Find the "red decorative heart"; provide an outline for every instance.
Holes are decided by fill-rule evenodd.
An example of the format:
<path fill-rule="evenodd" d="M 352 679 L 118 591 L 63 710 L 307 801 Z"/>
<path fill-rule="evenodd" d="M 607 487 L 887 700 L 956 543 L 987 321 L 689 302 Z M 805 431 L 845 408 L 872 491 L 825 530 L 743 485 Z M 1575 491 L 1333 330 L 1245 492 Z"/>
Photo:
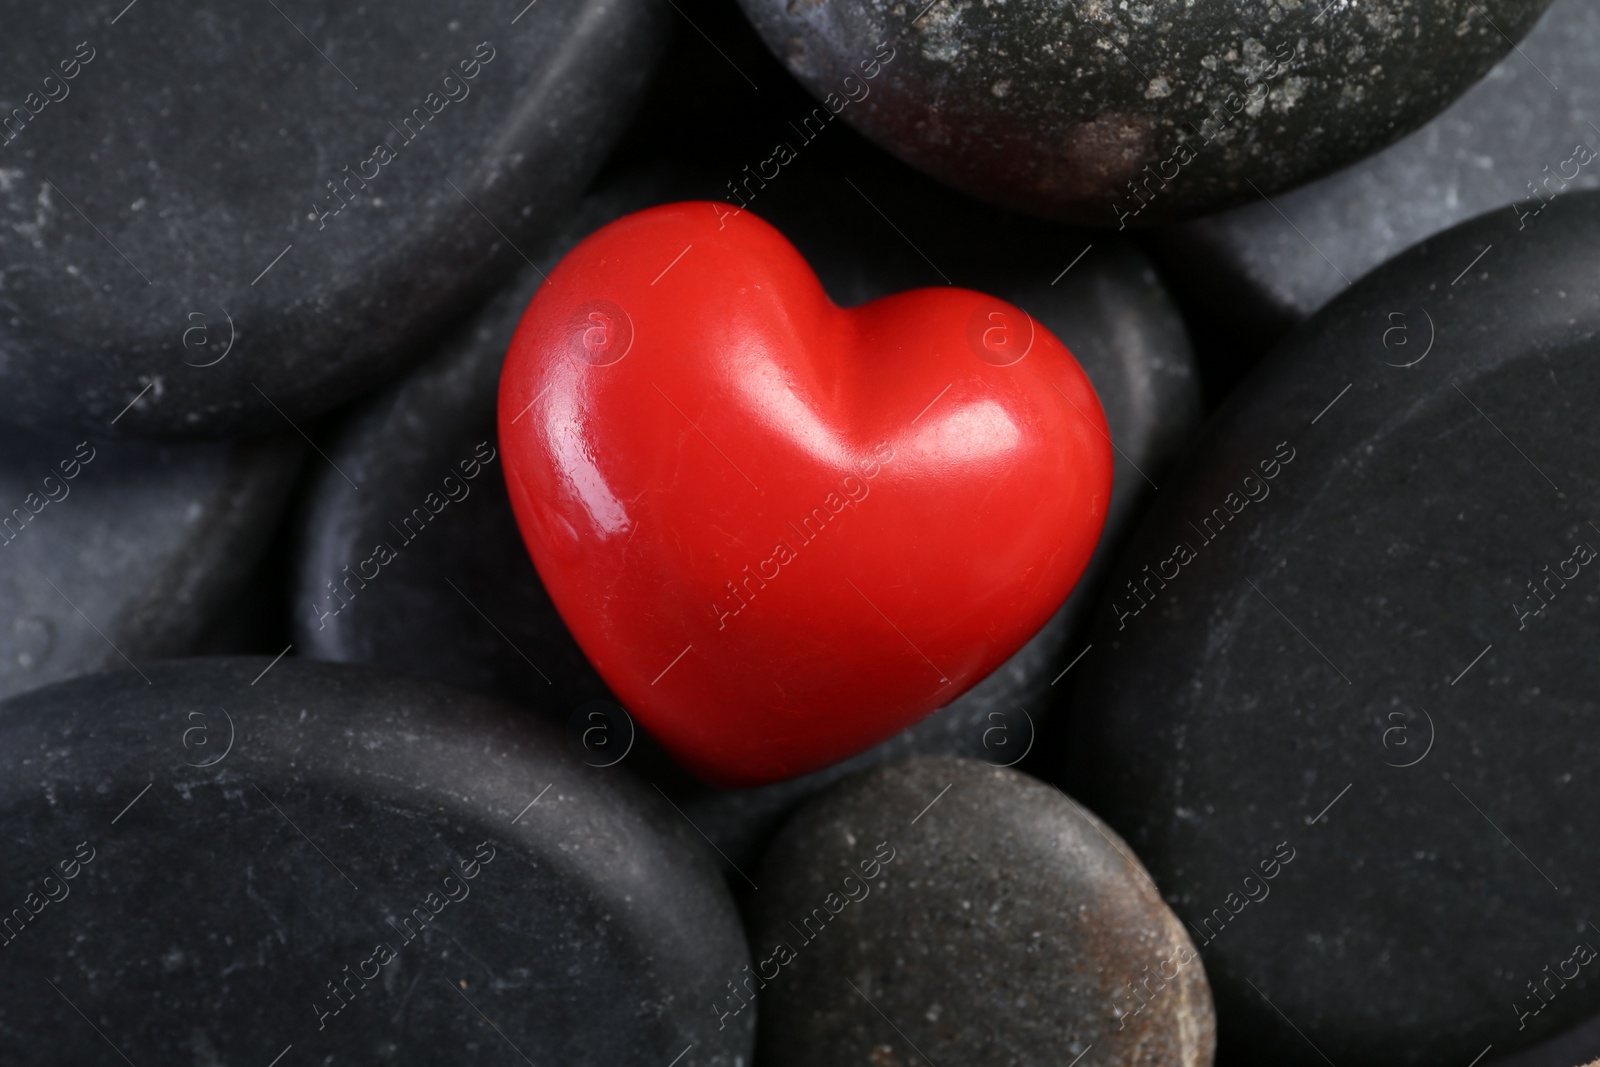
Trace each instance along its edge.
<path fill-rule="evenodd" d="M 1089 381 L 1063 344 L 1021 310 L 989 296 L 955 288 L 909 291 L 847 310 L 832 305 L 806 262 L 780 233 L 751 214 L 704 202 L 654 207 L 609 224 L 573 249 L 534 296 L 513 339 L 502 376 L 498 418 L 509 488 L 520 528 L 548 592 L 586 654 L 626 707 L 689 769 L 714 784 L 745 787 L 799 775 L 853 755 L 945 705 L 992 671 L 1039 629 L 1069 593 L 1092 553 L 1107 510 L 1113 462 L 1102 409 Z"/>

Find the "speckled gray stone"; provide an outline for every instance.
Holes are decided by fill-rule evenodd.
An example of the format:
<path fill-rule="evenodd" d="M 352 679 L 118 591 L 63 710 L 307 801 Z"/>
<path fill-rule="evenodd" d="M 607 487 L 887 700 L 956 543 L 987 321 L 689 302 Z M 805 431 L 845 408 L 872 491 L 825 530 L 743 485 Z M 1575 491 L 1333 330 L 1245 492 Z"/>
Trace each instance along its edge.
<path fill-rule="evenodd" d="M 36 433 L 0 426 L 0 698 L 81 673 L 190 652 L 220 623 L 242 608 L 236 598 L 276 530 L 306 448 L 294 435 L 238 443 L 160 445 Z"/>
<path fill-rule="evenodd" d="M 1531 25 L 1550 0 L 1444 0 L 1426 4 L 1389 0 L 1267 0 L 1201 4 L 1180 0 L 1127 4 L 1011 0 L 1001 5 L 954 0 L 740 0 L 768 45 L 821 101 L 819 123 L 836 113 L 894 154 L 971 194 L 1053 218 L 1115 227 L 1190 217 L 1279 191 L 1356 160 L 1419 126 L 1489 69 Z"/>
<path fill-rule="evenodd" d="M 1276 197 L 1152 234 L 1153 245 L 1167 268 L 1165 275 L 1190 314 L 1215 333 L 1219 359 L 1247 363 L 1365 273 L 1413 243 L 1490 209 L 1535 211 L 1538 201 L 1566 191 L 1600 186 L 1600 161 L 1579 165 L 1579 144 L 1600 151 L 1600 12 L 1587 0 L 1556 0 L 1530 34 L 1479 83 L 1428 124 L 1382 152 L 1325 179 Z"/>
<path fill-rule="evenodd" d="M 667 1064 L 693 1045 L 691 1064 L 748 1067 L 754 1020 L 718 1029 L 703 1004 L 749 957 L 733 906 L 698 836 L 650 790 L 572 760 L 557 733 L 516 708 L 430 684 L 294 657 L 185 660 L 107 674 L 72 680 L 0 704 L 0 823 L 6 827 L 0 921 L 0 1034 L 8 1062 L 47 1063 L 408 1063 Z"/>
<path fill-rule="evenodd" d="M 1210 930 L 1202 949 L 1219 1008 L 1219 1056 L 1247 1063 L 1405 1065 L 1468 1063 L 1491 1045 L 1504 1056 L 1592 1016 L 1600 1006 L 1594 962 L 1571 964 L 1577 945 L 1599 946 L 1590 888 L 1600 876 L 1600 792 L 1591 769 L 1600 756 L 1599 528 L 1600 406 L 1600 193 L 1564 196 L 1521 230 L 1511 211 L 1496 211 L 1436 236 L 1376 270 L 1294 332 L 1234 394 L 1117 563 L 1072 703 L 1068 785 L 1132 843 L 1181 917 L 1203 927 L 1240 887 L 1242 874 L 1282 840 L 1299 854 L 1263 898 Z"/>
<path fill-rule="evenodd" d="M 32 425 L 71 423 L 104 435 L 213 437 L 282 430 L 368 390 L 423 353 L 431 335 L 523 262 L 515 247 L 547 232 L 578 198 L 627 121 L 664 43 L 671 9 L 652 0 L 548 0 L 519 13 L 497 3 L 351 5 L 298 2 L 187 6 L 95 2 L 45 6 L 5 0 L 0 112 L 0 278 L 0 419 Z"/>
<path fill-rule="evenodd" d="M 722 997 L 712 1012 L 731 1011 L 752 995 L 761 1015 L 759 1056 L 765 1067 L 835 1067 L 840 1064 L 906 1065 L 927 1062 L 989 1067 L 1070 1062 L 1090 1051 L 1096 1064 L 1154 1067 L 1210 1067 L 1214 1046 L 1214 1020 L 1205 974 L 1188 936 L 1128 849 L 1097 819 L 1055 789 L 1020 773 L 968 760 L 925 758 L 881 766 L 836 786 L 803 807 L 774 841 L 761 868 L 752 941 L 755 971 Z"/>
<path fill-rule="evenodd" d="M 609 697 L 548 602 L 509 513 L 498 460 L 409 542 L 397 526 L 480 441 L 493 442 L 497 372 L 513 328 L 540 278 L 532 270 L 493 302 L 433 362 L 373 401 L 332 444 L 329 455 L 361 490 L 330 468 L 319 469 L 311 489 L 299 558 L 294 618 L 301 649 L 316 657 L 376 663 L 533 703 L 571 718 L 593 700 Z M 1201 416 L 1196 376 L 1184 329 L 1148 262 L 1132 246 L 1103 238 L 1063 275 L 1063 270 L 1090 242 L 1075 230 L 1052 231 L 1037 250 L 1026 250 L 1025 233 L 1039 234 L 1039 224 L 965 201 L 894 164 L 888 171 L 851 168 L 865 190 L 903 176 L 896 207 L 911 244 L 840 179 L 794 176 L 759 205 L 812 261 L 834 299 L 847 305 L 939 281 L 922 252 L 951 267 L 953 280 L 1003 296 L 1027 308 L 1070 346 L 1098 387 L 1119 454 L 1105 545 L 1113 545 L 1151 488 L 1139 469 L 1158 476 Z M 647 743 L 634 750 L 648 765 L 639 772 L 662 781 L 735 867 L 748 868 L 782 817 L 799 800 L 848 772 L 896 756 L 938 751 L 1015 764 L 1033 743 L 1056 680 L 1079 650 L 1070 643 L 1111 549 L 1098 551 L 1080 587 L 1038 635 L 978 686 L 924 722 L 835 768 L 759 790 L 710 791 L 673 776 Z M 708 183 L 680 170 L 633 173 L 592 195 L 561 238 L 534 258 L 546 270 L 572 242 L 620 213 L 702 192 Z M 380 540 L 396 547 L 398 557 L 369 582 L 345 580 Z M 631 731 L 616 713 L 608 713 L 606 738 Z"/>

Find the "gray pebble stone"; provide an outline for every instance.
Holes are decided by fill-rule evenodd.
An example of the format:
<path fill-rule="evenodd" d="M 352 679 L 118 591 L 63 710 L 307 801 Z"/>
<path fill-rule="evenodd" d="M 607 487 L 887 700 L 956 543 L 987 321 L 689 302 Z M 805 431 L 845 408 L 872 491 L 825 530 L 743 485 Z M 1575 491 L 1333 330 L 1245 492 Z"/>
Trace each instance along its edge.
<path fill-rule="evenodd" d="M 1393 0 L 1250 0 L 1238 4 L 1158 0 L 1145 3 L 937 0 L 740 0 L 769 47 L 820 101 L 819 122 L 837 114 L 895 155 L 966 192 L 1025 211 L 1078 223 L 1117 227 L 1192 217 L 1287 189 L 1365 156 L 1424 123 L 1486 72 L 1525 33 L 1550 0 L 1441 0 L 1425 4 Z"/>
<path fill-rule="evenodd" d="M 751 998 L 761 1012 L 759 1053 L 764 1067 L 832 1067 L 839 1064 L 959 1063 L 979 1067 L 1072 1062 L 1081 1055 L 1098 1064 L 1155 1067 L 1210 1067 L 1215 1042 L 1209 987 L 1191 940 L 1126 846 L 1097 819 L 1058 790 L 1017 772 L 968 760 L 923 758 L 884 765 L 841 783 L 803 806 L 772 844 L 760 871 L 752 943 L 755 972 L 720 997 L 714 1015 Z"/>
<path fill-rule="evenodd" d="M 1576 149 L 1581 145 L 1600 155 L 1600 10 L 1587 0 L 1555 0 L 1525 40 L 1457 101 L 1417 131 L 1374 156 L 1307 186 L 1151 235 L 1169 280 L 1189 311 L 1216 332 L 1220 359 L 1251 360 L 1364 274 L 1416 242 L 1491 209 L 1533 211 L 1557 193 L 1600 186 L 1600 159 Z"/>

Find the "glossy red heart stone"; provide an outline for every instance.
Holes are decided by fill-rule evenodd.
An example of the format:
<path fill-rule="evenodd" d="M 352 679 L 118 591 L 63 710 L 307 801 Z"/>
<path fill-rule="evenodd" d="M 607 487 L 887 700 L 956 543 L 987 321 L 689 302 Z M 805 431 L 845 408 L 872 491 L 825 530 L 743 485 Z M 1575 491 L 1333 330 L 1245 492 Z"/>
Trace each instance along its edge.
<path fill-rule="evenodd" d="M 535 294 L 513 339 L 501 380 L 498 421 L 509 490 L 521 531 L 548 592 L 586 654 L 626 707 L 688 769 L 715 785 L 746 786 L 792 777 L 851 756 L 945 705 L 992 671 L 1038 630 L 1069 593 L 1095 548 L 1111 492 L 1112 456 L 1102 409 L 1087 377 L 1060 341 L 1014 306 L 970 290 L 914 290 L 843 310 L 831 303 L 803 257 L 780 233 L 751 214 L 704 202 L 662 206 L 618 219 L 576 246 Z"/>

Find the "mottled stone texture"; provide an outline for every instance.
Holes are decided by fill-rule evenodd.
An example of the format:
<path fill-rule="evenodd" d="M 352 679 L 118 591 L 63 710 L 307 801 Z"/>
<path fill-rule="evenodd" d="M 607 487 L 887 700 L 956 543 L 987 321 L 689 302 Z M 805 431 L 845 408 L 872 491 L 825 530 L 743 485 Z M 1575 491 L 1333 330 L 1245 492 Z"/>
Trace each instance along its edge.
<path fill-rule="evenodd" d="M 262 658 L 175 661 L 72 680 L 0 703 L 0 816 L 8 841 L 0 856 L 0 1038 L 8 1063 L 327 1063 L 667 1064 L 692 1044 L 695 1064 L 749 1067 L 754 1018 L 718 1029 L 703 1003 L 749 959 L 733 905 L 701 839 L 656 795 L 621 772 L 584 767 L 566 753 L 561 736 L 516 707 L 365 668 Z"/>
<path fill-rule="evenodd" d="M 1493 208 L 1530 213 L 1559 193 L 1600 185 L 1600 49 L 1600 10 L 1589 0 L 1556 0 L 1528 36 L 1478 83 L 1423 127 L 1383 151 L 1326 178 L 1271 198 L 1151 234 L 1152 245 L 1193 329 L 1206 342 L 1207 371 L 1241 372 L 1288 332 L 1364 274 L 1416 242 Z"/>
<path fill-rule="evenodd" d="M 1050 217 L 1094 225 L 1141 225 L 1214 211 L 1315 178 L 1384 146 L 1427 120 L 1490 68 L 1531 25 L 1550 0 L 1377 0 L 1154 0 L 1144 3 L 941 0 L 924 3 L 902 0 L 740 0 L 768 44 L 822 103 L 899 157 L 971 194 Z M 880 41 L 893 47 L 895 55 L 862 98 L 862 62 L 876 63 Z"/>
<path fill-rule="evenodd" d="M 666 36 L 670 8 L 653 0 L 545 0 L 520 14 L 498 2 L 363 4 L 271 3 L 174 5 L 4 1 L 0 6 L 0 116 L 12 117 L 0 139 L 0 419 L 37 426 L 70 423 L 105 435 L 219 437 L 285 429 L 370 389 L 420 355 L 430 335 L 523 262 L 512 246 L 546 234 L 590 182 L 642 94 Z"/>
<path fill-rule="evenodd" d="M 1181 917 L 1203 926 L 1268 850 L 1285 839 L 1298 854 L 1261 902 L 1248 904 L 1202 947 L 1219 1008 L 1219 1054 L 1247 1063 L 1406 1065 L 1468 1063 L 1490 1045 L 1502 1056 L 1581 1021 L 1600 1008 L 1600 970 L 1590 888 L 1600 877 L 1595 764 L 1600 758 L 1600 583 L 1600 426 L 1593 416 L 1600 403 L 1600 193 L 1562 197 L 1522 229 L 1511 210 L 1495 211 L 1428 240 L 1370 274 L 1289 337 L 1218 414 L 1117 564 L 1074 698 L 1067 787 L 1104 814 L 1138 852 Z M 1290 453 L 1263 494 L 1263 475 Z"/>
<path fill-rule="evenodd" d="M 1123 842 L 1093 816 L 1056 789 L 1019 773 L 969 760 L 923 758 L 881 766 L 841 783 L 802 808 L 773 843 L 760 873 L 752 945 L 756 974 L 718 999 L 715 1011 L 732 1011 L 752 989 L 761 1014 L 759 1055 L 765 1067 L 836 1067 L 841 1064 L 908 1065 L 926 1061 L 984 1067 L 1070 1062 L 1092 1049 L 1093 1063 L 1150 1067 L 1210 1067 L 1215 1024 L 1206 978 L 1190 939 Z"/>

